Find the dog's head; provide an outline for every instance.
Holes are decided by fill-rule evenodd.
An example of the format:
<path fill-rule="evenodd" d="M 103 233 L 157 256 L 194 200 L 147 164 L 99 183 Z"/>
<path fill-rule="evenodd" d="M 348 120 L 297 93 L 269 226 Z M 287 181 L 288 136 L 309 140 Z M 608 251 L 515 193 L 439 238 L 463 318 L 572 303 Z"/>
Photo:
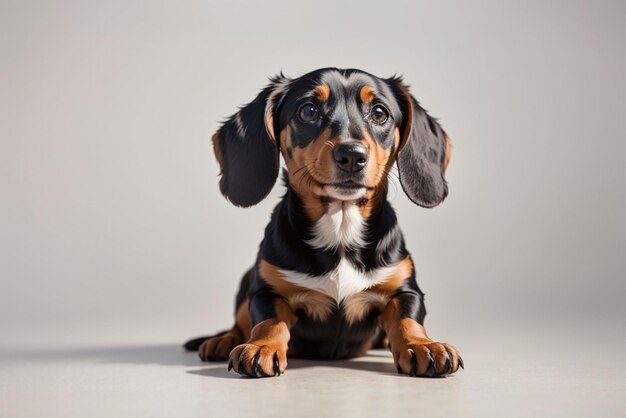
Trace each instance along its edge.
<path fill-rule="evenodd" d="M 329 68 L 314 71 L 294 79 L 278 76 L 250 103 L 242 108 L 225 122 L 213 137 L 214 150 L 221 167 L 220 190 L 236 206 L 247 207 L 258 203 L 271 191 L 279 173 L 279 152 L 285 159 L 290 186 L 305 200 L 360 200 L 368 198 L 387 188 L 387 174 L 396 161 L 401 184 L 409 199 L 422 207 L 434 207 L 443 201 L 448 193 L 444 175 L 450 156 L 450 144 L 447 136 L 435 119 L 426 113 L 399 78 L 382 79 L 358 70 Z"/>

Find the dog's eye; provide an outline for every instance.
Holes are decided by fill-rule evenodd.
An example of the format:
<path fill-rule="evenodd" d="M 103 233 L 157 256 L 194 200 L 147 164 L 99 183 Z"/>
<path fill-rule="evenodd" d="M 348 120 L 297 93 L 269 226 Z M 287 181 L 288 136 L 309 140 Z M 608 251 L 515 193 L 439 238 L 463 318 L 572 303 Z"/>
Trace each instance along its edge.
<path fill-rule="evenodd" d="M 319 111 L 316 105 L 310 102 L 308 102 L 301 106 L 298 113 L 300 118 L 303 122 L 310 122 L 319 119 Z"/>
<path fill-rule="evenodd" d="M 370 113 L 370 117 L 373 122 L 380 125 L 384 124 L 387 120 L 389 116 L 389 112 L 388 111 L 384 106 L 380 105 L 376 105 L 371 109 Z"/>

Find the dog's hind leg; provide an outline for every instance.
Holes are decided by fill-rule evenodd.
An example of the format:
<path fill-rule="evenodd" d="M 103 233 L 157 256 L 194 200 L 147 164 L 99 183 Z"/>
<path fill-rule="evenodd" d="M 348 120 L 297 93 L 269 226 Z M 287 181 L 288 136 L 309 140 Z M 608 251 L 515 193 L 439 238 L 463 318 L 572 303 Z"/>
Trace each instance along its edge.
<path fill-rule="evenodd" d="M 212 336 L 201 337 L 190 340 L 185 343 L 183 347 L 189 351 L 198 351 L 199 357 L 204 361 L 219 361 L 226 360 L 231 350 L 238 345 L 248 340 L 250 336 L 251 327 L 251 323 L 248 310 L 249 305 L 248 302 L 247 293 L 252 276 L 252 268 L 242 278 L 236 301 L 235 325 L 229 330 L 220 332 Z"/>

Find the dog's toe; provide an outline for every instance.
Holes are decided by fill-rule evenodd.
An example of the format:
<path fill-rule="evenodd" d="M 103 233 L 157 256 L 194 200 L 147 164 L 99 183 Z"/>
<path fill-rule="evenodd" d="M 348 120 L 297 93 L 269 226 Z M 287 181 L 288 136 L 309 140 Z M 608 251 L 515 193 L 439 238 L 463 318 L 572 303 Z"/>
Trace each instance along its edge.
<path fill-rule="evenodd" d="M 222 336 L 213 337 L 208 339 L 202 343 L 198 350 L 198 356 L 203 361 L 223 361 L 227 359 L 230 352 L 233 348 L 242 342 L 241 336 L 233 332 L 229 332 Z"/>
<path fill-rule="evenodd" d="M 233 370 L 241 375 L 251 377 L 266 377 L 279 376 L 283 373 L 287 366 L 286 355 L 286 350 L 282 348 L 278 348 L 268 345 L 258 345 L 249 343 L 240 345 L 234 348 L 230 354 L 229 361 L 229 370 Z"/>
<path fill-rule="evenodd" d="M 393 351 L 395 364 L 399 373 L 408 375 L 414 377 L 433 377 L 449 375 L 456 372 L 459 367 L 463 368 L 464 364 L 457 351 L 453 346 L 445 343 L 429 342 L 431 343 L 409 343 L 400 347 L 396 347 Z"/>

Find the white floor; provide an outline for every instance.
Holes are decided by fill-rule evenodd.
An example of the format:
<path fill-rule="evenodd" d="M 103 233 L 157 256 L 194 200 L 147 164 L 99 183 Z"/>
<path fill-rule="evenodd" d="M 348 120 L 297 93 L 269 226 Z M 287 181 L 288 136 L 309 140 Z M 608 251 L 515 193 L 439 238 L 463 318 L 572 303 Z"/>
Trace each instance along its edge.
<path fill-rule="evenodd" d="M 253 380 L 227 373 L 225 364 L 200 363 L 195 354 L 182 352 L 177 341 L 170 344 L 107 345 L 86 347 L 77 345 L 62 348 L 4 348 L 0 350 L 0 417 L 228 417 L 233 416 L 278 417 L 450 416 L 494 416 L 605 417 L 626 415 L 626 353 L 623 332 L 609 326 L 590 335 L 579 335 L 574 326 L 570 331 L 559 334 L 506 333 L 483 330 L 481 338 L 463 337 L 455 342 L 461 348 L 467 369 L 449 378 L 431 379 L 413 378 L 397 375 L 389 354 L 381 350 L 372 351 L 369 356 L 351 361 L 316 362 L 291 359 L 286 373 L 282 377 Z"/>

